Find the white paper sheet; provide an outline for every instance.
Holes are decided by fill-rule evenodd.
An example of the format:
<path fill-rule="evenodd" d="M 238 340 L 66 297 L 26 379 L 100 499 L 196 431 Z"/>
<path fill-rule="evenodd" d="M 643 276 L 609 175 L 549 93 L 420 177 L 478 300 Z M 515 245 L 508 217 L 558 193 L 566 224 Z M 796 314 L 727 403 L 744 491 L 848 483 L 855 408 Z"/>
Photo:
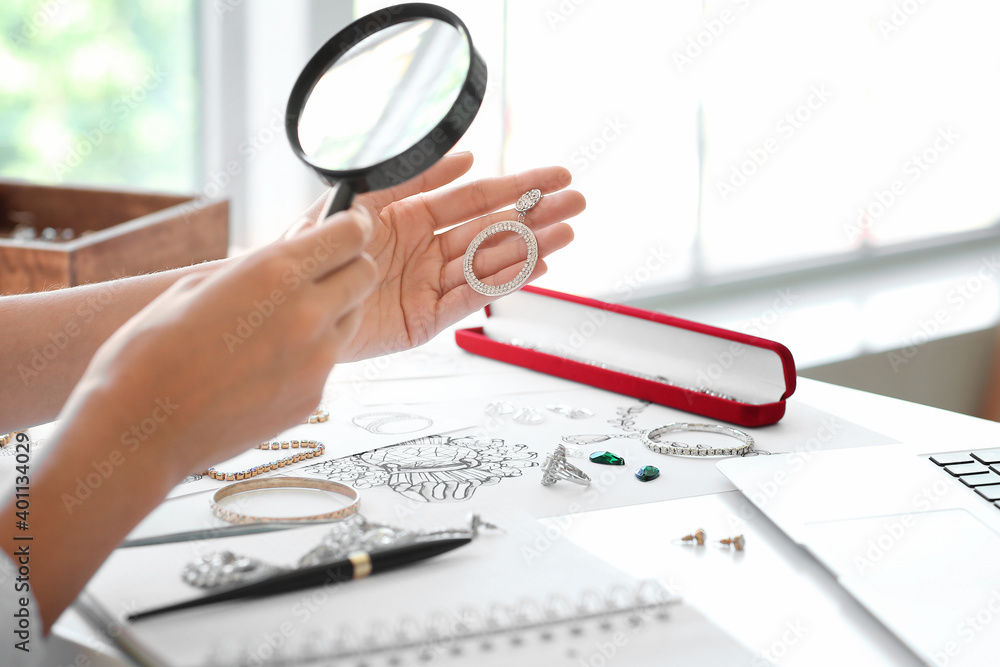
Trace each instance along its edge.
<path fill-rule="evenodd" d="M 296 439 L 320 442 L 327 448 L 322 456 L 281 468 L 267 476 L 295 474 L 295 470 L 313 462 L 329 460 L 396 443 L 402 438 L 416 437 L 422 434 L 447 433 L 476 425 L 476 418 L 472 410 L 441 403 L 381 404 L 375 407 L 342 401 L 335 403 L 326 402 L 330 416 L 327 422 L 298 425 L 275 437 L 277 441 Z M 295 449 L 264 450 L 253 449 L 213 466 L 220 471 L 239 471 L 274 461 L 295 453 Z M 169 493 L 169 498 L 220 489 L 225 483 L 198 475 L 191 475 Z"/>
<path fill-rule="evenodd" d="M 699 421 L 689 414 L 657 405 L 646 405 L 618 394 L 576 386 L 570 391 L 486 397 L 507 402 L 515 408 L 535 407 L 546 419 L 538 426 L 519 425 L 509 417 L 484 417 L 480 428 L 437 440 L 419 439 L 384 450 L 302 467 L 296 474 L 350 483 L 360 491 L 364 514 L 374 520 L 391 521 L 456 521 L 471 512 L 487 513 L 496 506 L 519 510 L 538 518 L 728 491 L 734 488 L 716 469 L 717 458 L 666 456 L 648 450 L 636 435 L 641 430 L 676 421 Z M 780 424 L 747 430 L 755 438 L 758 448 L 775 452 L 802 451 L 891 443 L 890 439 L 794 401 Z M 562 481 L 548 487 L 540 484 L 544 460 L 566 436 L 611 436 L 606 441 L 578 447 L 583 457 L 567 459 L 592 478 L 588 487 Z M 735 440 L 714 434 L 678 433 L 676 440 L 694 443 L 739 444 Z M 553 403 L 586 408 L 596 413 L 588 419 L 570 419 L 546 409 Z M 599 465 L 588 460 L 589 453 L 608 450 L 626 459 L 623 466 Z M 656 480 L 641 482 L 634 475 L 638 467 L 654 465 L 662 472 Z M 634 422 L 623 428 L 618 411 L 630 408 L 642 410 L 632 415 Z"/>
<path fill-rule="evenodd" d="M 88 585 L 88 594 L 122 625 L 111 623 L 114 635 L 142 644 L 166 665 L 267 665 L 290 661 L 331 654 L 351 643 L 368 647 L 401 638 L 427 636 L 430 627 L 446 629 L 440 642 L 428 648 L 436 664 L 508 664 L 516 660 L 530 664 L 577 665 L 596 656 L 614 657 L 619 665 L 706 664 L 705 646 L 712 646 L 711 660 L 748 664 L 753 655 L 684 604 L 670 607 L 666 620 L 647 612 L 636 625 L 622 615 L 607 614 L 610 605 L 627 601 L 639 582 L 591 556 L 543 525 L 500 510 L 488 518 L 506 527 L 506 533 L 485 534 L 468 546 L 419 564 L 341 585 L 322 587 L 261 599 L 218 604 L 128 623 L 122 620 L 126 614 L 193 596 L 191 590 L 180 582 L 180 569 L 192 554 L 192 545 L 178 544 L 117 551 Z M 290 532 L 228 539 L 216 545 L 273 562 L 292 561 L 316 542 L 323 528 L 309 528 Z M 494 633 L 472 640 L 457 640 L 458 623 L 483 628 L 495 623 L 498 628 L 521 624 L 520 613 L 540 619 L 554 608 L 569 609 L 575 617 L 597 612 L 601 619 L 556 625 L 548 629 Z M 401 665 L 420 662 L 419 652 L 409 651 L 380 656 L 402 658 Z M 363 664 L 356 659 L 337 664 Z M 551 603 L 556 595 L 563 603 Z"/>
<path fill-rule="evenodd" d="M 386 449 L 366 455 L 360 452 L 401 442 L 398 438 L 370 435 L 350 443 L 354 459 L 328 457 L 283 470 L 277 474 L 312 476 L 350 484 L 359 490 L 362 514 L 374 521 L 431 526 L 462 521 L 471 512 L 486 513 L 499 506 L 540 518 L 729 491 L 735 489 L 716 468 L 717 458 L 666 456 L 645 449 L 635 432 L 676 421 L 705 421 L 693 415 L 654 404 L 646 405 L 632 398 L 559 380 L 565 385 L 561 391 L 494 395 L 436 407 L 443 412 L 455 411 L 457 423 L 479 420 L 476 428 L 459 429 L 429 443 L 423 431 L 402 441 L 412 443 L 390 449 L 417 448 L 425 460 L 414 464 L 412 450 L 397 454 Z M 891 439 L 791 399 L 785 416 L 778 424 L 745 430 L 755 438 L 757 448 L 774 452 L 809 451 L 890 443 Z M 131 538 L 226 525 L 210 513 L 210 495 L 223 484 L 204 479 L 198 494 L 172 500 L 156 511 L 133 531 Z M 565 437 L 577 435 L 611 436 L 607 441 L 577 447 L 584 456 L 568 460 L 592 478 L 589 487 L 562 481 L 547 487 L 540 484 L 544 459 Z M 535 408 L 545 419 L 538 426 L 517 425 L 510 416 L 496 417 L 485 414 L 487 404 L 500 400 L 515 408 Z M 737 444 L 737 440 L 707 433 L 677 433 L 674 439 L 691 443 Z M 592 410 L 594 417 L 573 420 L 546 409 L 555 403 Z M 590 452 L 608 450 L 625 458 L 625 466 L 602 466 L 588 461 Z M 633 477 L 637 467 L 653 464 L 661 470 L 660 478 L 644 483 Z M 619 411 L 634 408 L 632 424 L 623 427 Z M 303 430 L 327 425 L 300 426 Z M 393 473 L 401 465 L 407 469 Z"/>

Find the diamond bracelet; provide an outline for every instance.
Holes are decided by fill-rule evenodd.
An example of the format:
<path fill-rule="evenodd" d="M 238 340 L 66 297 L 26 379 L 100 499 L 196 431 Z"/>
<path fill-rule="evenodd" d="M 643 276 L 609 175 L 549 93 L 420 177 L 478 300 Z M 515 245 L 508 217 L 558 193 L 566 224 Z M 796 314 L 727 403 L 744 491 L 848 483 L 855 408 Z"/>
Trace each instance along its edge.
<path fill-rule="evenodd" d="M 716 398 L 738 402 L 733 396 L 705 388 L 701 388 L 674 382 L 662 375 L 653 375 L 636 372 L 620 367 L 574 355 L 564 353 L 553 346 L 549 347 L 536 345 L 520 339 L 514 338 L 507 342 L 515 346 L 559 357 L 571 361 L 611 371 L 689 391 L 698 393 Z"/>
<path fill-rule="evenodd" d="M 748 433 L 725 425 L 694 423 L 674 422 L 643 432 L 641 438 L 644 445 L 650 450 L 661 454 L 687 456 L 745 456 L 754 451 L 754 439 Z M 740 440 L 743 444 L 736 447 L 711 447 L 703 444 L 693 445 L 671 441 L 661 443 L 657 441 L 658 437 L 666 433 L 678 431 L 703 432 L 722 434 Z"/>

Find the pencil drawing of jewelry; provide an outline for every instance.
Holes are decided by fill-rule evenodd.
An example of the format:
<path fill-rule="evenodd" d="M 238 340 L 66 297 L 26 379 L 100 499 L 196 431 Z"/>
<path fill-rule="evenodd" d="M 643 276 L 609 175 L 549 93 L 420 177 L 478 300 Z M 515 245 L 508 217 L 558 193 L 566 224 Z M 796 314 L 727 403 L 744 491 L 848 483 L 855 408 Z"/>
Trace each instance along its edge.
<path fill-rule="evenodd" d="M 295 565 L 290 567 L 274 565 L 257 559 L 237 554 L 227 550 L 209 554 L 185 565 L 181 574 L 182 580 L 192 586 L 204 589 L 210 589 L 233 584 L 242 584 L 301 568 L 309 567 L 337 561 L 356 551 L 370 552 L 391 547 L 397 547 L 432 539 L 478 537 L 480 530 L 498 528 L 494 525 L 482 520 L 478 514 L 472 514 L 468 527 L 449 528 L 426 531 L 413 531 L 385 524 L 370 522 L 358 513 L 343 521 L 333 524 L 318 545 L 298 559 Z"/>
<path fill-rule="evenodd" d="M 352 418 L 352 424 L 369 432 L 376 435 L 401 435 L 418 432 L 429 428 L 434 424 L 432 419 L 419 415 L 400 412 L 374 412 L 357 415 Z"/>
<path fill-rule="evenodd" d="M 607 422 L 624 432 L 620 434 L 583 434 L 562 436 L 563 442 L 573 445 L 591 445 L 607 441 L 614 438 L 628 438 L 633 439 L 641 437 L 641 430 L 635 426 L 636 415 L 641 414 L 651 403 L 647 401 L 642 401 L 638 405 L 616 408 L 617 418 L 609 420 Z"/>
<path fill-rule="evenodd" d="M 516 407 L 512 404 L 503 400 L 495 400 L 486 405 L 485 412 L 486 414 L 502 420 L 509 417 L 513 422 L 524 425 L 539 425 L 545 421 L 545 415 L 538 409 L 530 406 L 520 407 Z"/>
<path fill-rule="evenodd" d="M 468 436 L 455 438 L 435 435 L 423 437 L 347 457 L 310 465 L 296 472 L 349 484 L 359 489 L 386 486 L 404 497 L 421 502 L 457 502 L 470 500 L 479 487 L 497 484 L 504 479 L 521 476 L 523 468 L 538 466 L 536 453 L 528 450 L 525 444 L 507 444 L 503 439 L 480 439 Z"/>
<path fill-rule="evenodd" d="M 593 416 L 594 412 L 588 408 L 574 407 L 563 404 L 552 404 L 547 405 L 547 409 L 551 411 L 571 419 L 585 419 Z"/>

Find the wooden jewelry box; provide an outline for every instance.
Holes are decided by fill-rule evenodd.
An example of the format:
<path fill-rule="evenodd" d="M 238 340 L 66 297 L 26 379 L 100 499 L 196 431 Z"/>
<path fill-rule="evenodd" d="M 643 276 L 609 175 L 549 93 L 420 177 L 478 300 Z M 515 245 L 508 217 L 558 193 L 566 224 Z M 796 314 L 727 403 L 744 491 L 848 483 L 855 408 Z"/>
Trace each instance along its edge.
<path fill-rule="evenodd" d="M 42 186 L 0 180 L 0 294 L 23 293 L 96 282 L 179 267 L 227 256 L 229 241 L 229 214 L 227 200 L 198 201 L 186 196 L 87 188 Z M 37 229 L 72 230 L 72 240 L 14 240 L 9 234 L 18 223 L 27 224 Z"/>
<path fill-rule="evenodd" d="M 715 419 L 745 426 L 759 426 L 777 422 L 785 413 L 785 400 L 794 392 L 796 380 L 795 363 L 789 350 L 780 343 L 659 313 L 528 286 L 487 306 L 487 323 L 482 327 L 458 330 L 455 339 L 461 348 L 479 355 Z"/>

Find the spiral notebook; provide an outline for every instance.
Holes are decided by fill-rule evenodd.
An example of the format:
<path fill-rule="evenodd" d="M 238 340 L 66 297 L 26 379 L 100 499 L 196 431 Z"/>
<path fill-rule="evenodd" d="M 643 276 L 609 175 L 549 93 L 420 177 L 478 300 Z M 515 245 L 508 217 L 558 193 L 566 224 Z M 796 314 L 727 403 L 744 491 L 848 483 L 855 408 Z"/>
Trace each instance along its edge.
<path fill-rule="evenodd" d="M 506 534 L 484 534 L 470 545 L 417 565 L 345 584 L 265 598 L 212 605 L 129 623 L 122 619 L 133 612 L 198 595 L 180 581 L 180 570 L 196 551 L 211 547 L 274 560 L 316 544 L 324 529 L 316 527 L 223 540 L 225 544 L 174 544 L 118 550 L 96 575 L 76 605 L 97 629 L 102 629 L 139 664 L 178 667 L 220 665 L 247 667 L 306 665 L 375 666 L 431 665 L 602 665 L 748 665 L 759 658 L 656 582 L 641 582 L 613 568 L 562 537 L 547 537 L 544 524 L 529 521 L 510 528 Z"/>

